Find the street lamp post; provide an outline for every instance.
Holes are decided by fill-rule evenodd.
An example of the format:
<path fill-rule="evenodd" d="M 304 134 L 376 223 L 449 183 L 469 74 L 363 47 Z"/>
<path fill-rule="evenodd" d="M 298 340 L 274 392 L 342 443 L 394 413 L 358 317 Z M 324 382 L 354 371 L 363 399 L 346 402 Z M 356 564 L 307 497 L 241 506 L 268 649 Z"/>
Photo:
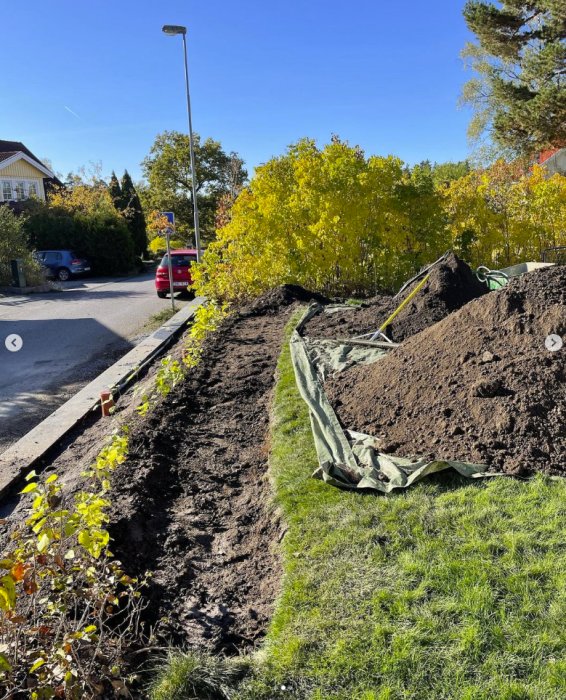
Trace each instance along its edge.
<path fill-rule="evenodd" d="M 190 98 L 186 38 L 187 27 L 177 25 L 164 25 L 162 31 L 169 36 L 182 35 L 184 51 L 184 60 L 188 121 L 189 127 L 190 151 L 191 178 L 192 182 L 193 209 L 194 213 L 195 244 L 197 253 L 197 262 L 200 262 L 201 257 L 199 221 L 196 185 L 196 175 L 194 149 L 194 144 L 192 126 L 192 120 Z"/>

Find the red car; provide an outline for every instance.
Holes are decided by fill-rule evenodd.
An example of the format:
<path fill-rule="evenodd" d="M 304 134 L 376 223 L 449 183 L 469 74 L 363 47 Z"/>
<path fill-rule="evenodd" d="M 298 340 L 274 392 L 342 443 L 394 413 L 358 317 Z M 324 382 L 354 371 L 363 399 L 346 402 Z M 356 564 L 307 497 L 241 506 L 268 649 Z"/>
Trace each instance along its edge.
<path fill-rule="evenodd" d="M 173 284 L 173 291 L 188 292 L 188 287 L 192 282 L 190 271 L 191 266 L 197 259 L 197 251 L 194 249 L 177 249 L 171 251 Z M 168 264 L 168 257 L 166 253 L 156 270 L 155 284 L 158 298 L 165 298 L 170 291 Z"/>

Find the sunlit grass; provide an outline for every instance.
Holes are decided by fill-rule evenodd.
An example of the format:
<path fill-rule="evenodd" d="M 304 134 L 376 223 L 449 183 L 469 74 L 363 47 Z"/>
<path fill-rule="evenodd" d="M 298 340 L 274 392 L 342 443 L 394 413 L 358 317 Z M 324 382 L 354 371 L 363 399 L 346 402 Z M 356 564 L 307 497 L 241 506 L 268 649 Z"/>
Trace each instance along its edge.
<path fill-rule="evenodd" d="M 468 700 L 558 700 L 566 697 L 566 483 L 541 477 L 526 482 L 504 477 L 472 482 L 445 472 L 406 490 L 386 496 L 343 492 L 310 478 L 317 464 L 307 410 L 297 391 L 287 343 L 278 364 L 279 377 L 275 393 L 270 469 L 277 503 L 289 527 L 283 545 L 285 575 L 283 589 L 257 670 L 234 697 L 258 700 L 295 697 L 322 700 L 449 699 Z"/>

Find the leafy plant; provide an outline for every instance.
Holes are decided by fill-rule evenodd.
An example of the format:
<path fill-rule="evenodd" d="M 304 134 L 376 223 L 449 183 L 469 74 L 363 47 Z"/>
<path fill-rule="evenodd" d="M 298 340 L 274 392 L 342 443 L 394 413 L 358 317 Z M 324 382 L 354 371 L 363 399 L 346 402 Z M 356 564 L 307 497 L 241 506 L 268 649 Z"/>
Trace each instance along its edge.
<path fill-rule="evenodd" d="M 184 372 L 178 360 L 173 360 L 172 356 L 167 356 L 160 361 L 160 368 L 156 375 L 152 390 L 142 396 L 142 401 L 136 410 L 141 416 L 145 415 L 160 397 L 166 397 L 170 392 L 184 377 Z"/>
<path fill-rule="evenodd" d="M 139 415 L 145 416 L 159 399 L 167 396 L 174 387 L 184 379 L 186 370 L 197 365 L 201 359 L 203 342 L 218 326 L 221 321 L 228 313 L 226 304 L 221 306 L 210 303 L 199 307 L 195 313 L 195 319 L 186 335 L 183 360 L 183 364 L 169 356 L 162 359 L 151 390 L 143 395 L 140 403 L 136 409 Z"/>
<path fill-rule="evenodd" d="M 0 681 L 11 698 L 27 691 L 32 699 L 102 697 L 127 695 L 127 655 L 142 639 L 140 616 L 143 606 L 141 591 L 145 583 L 129 577 L 108 549 L 110 538 L 107 529 L 111 473 L 126 459 L 128 444 L 127 434 L 115 433 L 85 474 L 85 488 L 72 497 L 66 494 L 55 473 L 41 480 L 35 472 L 30 473 L 22 493 L 32 499 L 29 517 L 12 532 L 0 564 L 3 574 L 0 578 Z"/>
<path fill-rule="evenodd" d="M 10 285 L 12 280 L 10 261 L 17 258 L 22 259 L 27 283 L 33 285 L 45 282 L 40 265 L 35 261 L 27 247 L 27 242 L 23 218 L 16 216 L 8 206 L 0 206 L 0 285 Z"/>
<path fill-rule="evenodd" d="M 27 217 L 25 223 L 25 228 L 32 246 L 37 249 L 72 249 L 87 257 L 92 264 L 94 272 L 108 274 L 127 271 L 135 267 L 135 256 L 134 245 L 124 217 L 115 210 L 109 190 L 103 182 L 96 181 L 89 184 L 78 184 L 71 188 L 57 190 L 50 197 L 49 203 L 33 202 L 27 205 Z"/>
<path fill-rule="evenodd" d="M 195 313 L 195 319 L 188 332 L 185 339 L 185 345 L 183 361 L 186 367 L 189 368 L 196 366 L 200 361 L 202 354 L 202 346 L 208 335 L 217 329 L 220 323 L 228 314 L 228 304 L 219 305 L 211 302 L 205 305 L 200 306 Z"/>

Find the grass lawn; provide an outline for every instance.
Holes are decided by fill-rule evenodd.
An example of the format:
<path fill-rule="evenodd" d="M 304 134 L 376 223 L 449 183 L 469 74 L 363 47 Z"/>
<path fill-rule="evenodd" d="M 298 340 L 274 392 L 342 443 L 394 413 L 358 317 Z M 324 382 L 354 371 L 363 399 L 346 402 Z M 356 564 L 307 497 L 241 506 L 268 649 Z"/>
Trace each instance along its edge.
<path fill-rule="evenodd" d="M 283 542 L 284 576 L 282 593 L 264 646 L 253 661 L 253 672 L 228 696 L 242 700 L 274 700 L 280 698 L 335 700 L 457 699 L 462 700 L 563 700 L 566 696 L 566 482 L 538 477 L 530 481 L 500 478 L 470 481 L 446 472 L 392 495 L 348 493 L 309 478 L 317 463 L 307 409 L 296 388 L 287 342 L 279 359 L 279 377 L 275 393 L 270 467 L 277 504 L 289 527 Z"/>

